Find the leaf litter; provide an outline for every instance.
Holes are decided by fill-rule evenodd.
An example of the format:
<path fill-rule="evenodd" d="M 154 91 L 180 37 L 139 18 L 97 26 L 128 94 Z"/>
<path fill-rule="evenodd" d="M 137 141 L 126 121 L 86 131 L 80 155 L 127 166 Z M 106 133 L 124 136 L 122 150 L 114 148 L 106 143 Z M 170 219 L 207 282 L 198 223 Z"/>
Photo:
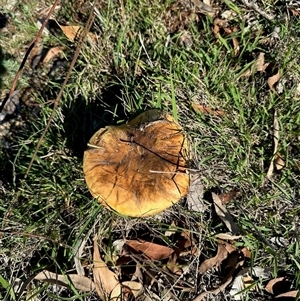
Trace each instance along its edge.
<path fill-rule="evenodd" d="M 165 246 L 150 242 L 139 239 L 140 240 L 127 240 L 126 239 L 125 244 L 133 249 L 138 252 L 140 252 L 152 260 L 162 260 L 168 258 L 174 251 L 173 249 Z"/>
<path fill-rule="evenodd" d="M 177 265 L 178 258 L 185 252 L 186 248 L 191 247 L 194 243 L 192 238 L 187 238 L 189 235 L 183 232 L 182 231 L 181 238 L 176 245 L 176 248 L 171 248 L 148 242 L 141 243 L 142 247 L 134 240 L 127 240 L 130 241 L 134 241 L 135 246 L 136 247 L 132 248 L 146 256 L 151 260 L 169 260 L 168 263 L 172 263 L 174 266 Z M 119 298 L 120 294 L 124 293 L 125 294 L 129 294 L 133 293 L 136 298 L 141 292 L 141 288 L 142 284 L 134 281 L 124 282 L 115 281 L 116 286 L 111 291 L 111 287 L 106 287 L 106 289 L 101 292 L 108 295 L 112 298 Z M 227 243 L 218 241 L 218 250 L 216 256 L 218 260 L 211 267 L 219 267 L 222 262 L 227 259 L 230 254 L 237 251 L 234 247 Z M 217 212 L 219 216 L 225 224 L 230 232 L 239 233 L 234 231 L 234 227 L 232 226 L 230 218 L 226 217 L 226 213 L 230 215 L 224 206 L 220 207 L 218 200 L 213 206 L 217 206 L 220 211 Z M 99 263 L 95 264 L 96 268 L 104 268 L 105 272 L 110 271 L 109 275 L 113 277 L 114 280 L 118 279 L 117 274 L 112 272 L 101 258 L 100 254 L 98 249 L 98 253 L 97 257 L 94 252 L 94 261 L 96 261 L 95 258 L 97 258 Z M 196 109 L 202 113 L 210 115 L 223 116 L 224 112 L 212 109 L 206 106 L 200 106 Z M 216 294 L 221 291 L 225 289 L 228 284 L 232 281 L 232 275 L 229 274 L 225 279 L 226 281 L 221 284 L 220 287 L 211 289 L 209 293 Z M 75 26 L 69 27 L 71 28 L 65 27 L 66 34 L 62 28 L 64 33 L 69 39 L 74 41 L 76 38 L 77 30 L 81 30 Z M 214 237 L 225 240 L 236 240 L 242 237 L 239 235 L 235 235 L 224 233 L 219 233 Z M 263 55 L 260 54 L 257 60 L 256 67 L 257 72 L 264 72 L 267 64 L 264 64 L 264 60 Z M 226 204 L 231 201 L 229 196 L 229 201 L 226 201 L 226 195 L 219 195 L 218 197 L 221 201 L 222 205 Z M 239 48 L 238 41 L 232 40 L 234 47 L 234 54 L 238 55 Z M 276 78 L 269 81 L 268 82 L 271 91 L 273 90 L 276 82 Z M 68 275 L 69 279 L 73 279 L 73 284 L 78 290 L 80 286 L 76 284 L 75 277 L 72 275 Z M 49 278 L 53 277 L 57 277 L 61 280 L 64 285 L 67 285 L 67 281 L 65 284 L 62 280 L 61 276 L 65 277 L 65 275 L 52 275 L 48 274 Z M 276 153 L 274 159 L 274 166 L 277 170 L 281 170 L 276 165 L 277 156 L 282 156 L 278 153 Z M 162 248 L 164 249 L 165 253 L 161 257 L 157 255 Z M 182 269 L 178 267 L 177 271 L 175 268 L 172 272 L 176 274 L 179 270 L 182 276 Z M 227 251 L 227 255 L 224 249 L 219 255 L 219 248 L 221 244 L 226 251 Z M 52 50 L 49 54 L 49 60 L 50 62 L 55 55 L 51 54 Z M 105 274 L 100 273 L 99 278 L 102 280 Z M 198 212 L 203 212 L 206 208 L 198 210 Z M 233 32 L 226 28 L 228 34 Z M 234 249 L 230 252 L 225 248 L 227 247 L 230 251 L 232 247 Z M 278 162 L 278 166 L 282 165 L 282 162 Z M 88 286 L 83 285 L 83 290 Z M 147 243 L 152 244 L 147 247 Z M 204 261 L 200 266 L 204 266 Z M 100 272 L 96 270 L 96 275 Z M 194 300 L 200 300 L 198 297 Z M 198 1 L 201 6 L 202 2 Z M 197 6 L 197 2 L 193 4 Z M 209 10 L 205 12 L 205 13 L 209 13 Z M 139 279 L 143 279 L 140 276 Z M 128 289 L 126 292 L 126 286 Z M 222 257 L 222 252 L 224 252 Z M 239 261 L 239 266 L 241 263 Z M 48 58 L 45 60 L 48 61 Z M 70 36 L 70 32 L 72 33 Z M 133 292 L 137 292 L 136 294 Z M 206 291 L 204 294 L 206 295 Z M 59 50 L 58 53 L 59 56 Z"/>
<path fill-rule="evenodd" d="M 241 232 L 239 228 L 234 221 L 232 216 L 230 214 L 226 208 L 222 203 L 221 198 L 220 200 L 219 196 L 214 193 L 212 193 L 213 202 L 216 213 L 219 217 L 222 220 L 229 231 L 235 234 L 239 234 Z"/>
<path fill-rule="evenodd" d="M 97 234 L 94 238 L 94 248 L 93 259 L 94 263 L 93 274 L 95 286 L 96 291 L 100 298 L 104 300 L 114 291 L 114 295 L 120 296 L 122 291 L 119 280 L 117 275 L 108 268 L 106 264 L 102 259 L 100 255 L 97 239 L 98 239 Z"/>
<path fill-rule="evenodd" d="M 94 291 L 96 288 L 94 282 L 90 279 L 89 278 L 82 275 L 72 274 L 66 274 L 64 275 L 55 273 L 45 270 L 36 275 L 33 279 L 40 281 L 58 285 L 66 287 L 70 289 L 72 284 L 77 290 L 88 292 Z"/>

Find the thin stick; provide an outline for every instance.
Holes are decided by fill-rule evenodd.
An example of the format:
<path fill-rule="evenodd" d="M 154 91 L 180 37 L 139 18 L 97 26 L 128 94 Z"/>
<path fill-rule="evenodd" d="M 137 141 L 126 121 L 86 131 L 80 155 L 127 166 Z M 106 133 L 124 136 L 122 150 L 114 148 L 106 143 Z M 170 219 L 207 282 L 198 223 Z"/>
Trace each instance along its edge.
<path fill-rule="evenodd" d="M 262 16 L 266 19 L 270 21 L 274 20 L 275 19 L 275 15 L 269 14 L 267 12 L 260 8 L 256 4 L 253 0 L 251 0 L 251 2 L 248 0 L 242 0 L 242 1 L 248 8 L 252 9 Z"/>
<path fill-rule="evenodd" d="M 28 167 L 25 174 L 24 178 L 26 179 L 30 171 L 34 161 L 37 155 L 37 153 L 45 136 L 46 132 L 47 132 L 54 117 L 61 98 L 65 88 L 78 57 L 82 47 L 83 47 L 83 43 L 85 38 L 90 30 L 91 27 L 93 23 L 95 17 L 94 14 L 94 7 L 96 6 L 97 0 L 95 0 L 91 9 L 87 23 L 84 29 L 79 38 L 79 40 L 74 56 L 72 60 L 64 81 L 58 94 L 54 102 L 53 108 L 51 114 L 49 118 L 46 126 L 39 140 L 35 149 L 35 151 Z"/>
<path fill-rule="evenodd" d="M 40 39 L 42 35 L 42 33 L 48 21 L 59 1 L 60 0 L 56 0 L 52 6 L 43 23 L 36 37 L 32 43 L 30 45 L 27 50 L 19 68 L 18 71 L 15 76 L 9 94 L 5 97 L 0 106 L 0 113 L 3 111 L 4 107 L 9 99 L 12 95 L 15 90 L 17 82 L 21 74 L 25 64 L 28 58 L 30 53 L 32 50 L 36 45 Z"/>

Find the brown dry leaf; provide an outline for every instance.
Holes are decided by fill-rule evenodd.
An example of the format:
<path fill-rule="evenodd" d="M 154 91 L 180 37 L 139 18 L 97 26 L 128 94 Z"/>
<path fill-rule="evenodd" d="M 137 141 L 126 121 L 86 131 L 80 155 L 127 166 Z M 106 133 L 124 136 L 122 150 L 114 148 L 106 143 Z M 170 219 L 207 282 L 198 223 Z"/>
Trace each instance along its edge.
<path fill-rule="evenodd" d="M 274 294 L 274 290 L 273 290 L 275 285 L 277 284 L 281 285 L 282 282 L 285 281 L 285 277 L 278 277 L 280 278 L 276 278 L 269 281 L 265 288 L 266 291 L 271 294 Z"/>
<path fill-rule="evenodd" d="M 275 154 L 274 161 L 274 166 L 276 169 L 277 170 L 281 170 L 285 165 L 285 161 L 283 156 L 278 152 Z"/>
<path fill-rule="evenodd" d="M 274 84 L 278 82 L 280 78 L 280 72 L 278 69 L 278 72 L 274 75 L 268 78 L 267 82 L 270 89 L 271 90 L 275 92 L 276 92 L 274 88 Z"/>
<path fill-rule="evenodd" d="M 218 248 L 216 256 L 213 257 L 205 260 L 200 266 L 199 269 L 199 273 L 203 275 L 204 274 L 210 269 L 214 266 L 218 267 L 222 262 L 224 260 L 228 257 L 228 253 L 229 254 L 235 250 L 235 248 L 231 245 L 225 242 L 221 242 L 223 243 L 218 243 Z"/>
<path fill-rule="evenodd" d="M 235 57 L 238 56 L 240 48 L 239 45 L 238 41 L 236 37 L 232 37 L 232 39 L 234 50 L 234 55 Z M 230 34 L 237 31 L 237 30 L 236 26 L 233 30 L 228 27 L 227 27 L 225 28 L 224 29 L 225 33 Z"/>
<path fill-rule="evenodd" d="M 264 62 L 264 58 L 265 54 L 262 52 L 260 52 L 257 59 L 256 64 L 256 70 L 260 72 L 264 71 L 264 67 L 265 63 Z"/>
<path fill-rule="evenodd" d="M 243 253 L 244 257 L 250 259 L 251 257 L 251 251 L 245 247 L 240 251 Z"/>
<path fill-rule="evenodd" d="M 53 47 L 49 49 L 43 60 L 44 65 L 45 64 L 52 60 L 54 57 L 58 56 L 63 52 L 63 48 L 58 46 L 57 47 Z"/>
<path fill-rule="evenodd" d="M 227 28 L 228 24 L 228 22 L 219 18 L 215 18 L 213 22 L 214 22 L 214 25 L 218 25 L 216 26 L 223 28 Z"/>
<path fill-rule="evenodd" d="M 221 201 L 219 197 L 214 193 L 212 193 L 213 203 L 214 201 L 214 207 L 217 214 L 224 223 L 228 229 L 230 231 L 237 234 L 240 233 L 240 230 L 233 220 L 232 216 L 230 214 L 224 206 Z"/>
<path fill-rule="evenodd" d="M 293 16 L 298 16 L 299 15 L 299 11 L 294 8 L 289 8 L 289 9 L 292 13 Z"/>
<path fill-rule="evenodd" d="M 169 257 L 169 259 L 167 265 L 168 269 L 174 273 L 174 274 L 181 275 L 182 271 L 180 267 L 178 266 L 177 261 L 178 257 L 182 254 L 184 250 L 192 246 L 192 233 L 188 231 L 183 231 L 176 244 L 174 248 L 174 253 L 172 253 Z M 192 249 L 188 251 L 190 252 L 184 252 L 185 256 L 187 254 L 191 254 Z"/>
<path fill-rule="evenodd" d="M 57 23 L 59 27 L 60 27 L 64 34 L 69 40 L 73 42 L 74 41 L 79 38 L 80 34 L 83 32 L 84 28 L 85 27 L 79 26 L 63 26 Z M 92 33 L 89 32 L 88 35 L 88 37 L 92 39 L 94 41 L 96 40 L 96 36 Z"/>
<path fill-rule="evenodd" d="M 240 77 L 248 77 L 257 72 L 264 72 L 269 65 L 271 63 L 265 63 L 264 58 L 264 56 L 265 54 L 261 52 L 261 54 L 260 52 L 256 61 L 256 64 L 252 64 L 249 68 L 240 75 Z"/>
<path fill-rule="evenodd" d="M 219 233 L 217 234 L 213 237 L 218 238 L 222 240 L 236 240 L 242 238 L 242 236 L 240 235 L 233 235 L 226 233 Z"/>
<path fill-rule="evenodd" d="M 153 243 L 142 240 L 126 240 L 125 243 L 127 245 L 133 249 L 138 252 L 141 252 L 148 257 L 153 260 L 162 260 L 168 258 L 174 251 L 174 250 L 168 247 Z"/>
<path fill-rule="evenodd" d="M 66 37 L 70 40 L 73 41 L 77 38 L 78 38 L 83 29 L 83 27 L 81 26 L 63 26 L 58 24 L 61 29 Z"/>
<path fill-rule="evenodd" d="M 280 298 L 296 298 L 298 296 L 299 292 L 299 290 L 293 290 L 295 291 L 291 291 L 284 293 L 283 293 L 279 295 L 275 296 L 275 299 Z"/>
<path fill-rule="evenodd" d="M 120 284 L 119 283 L 117 287 L 113 288 L 115 289 L 111 292 L 109 300 L 112 301 L 119 301 L 132 300 L 133 295 L 134 299 L 140 296 L 143 292 L 143 288 L 142 284 L 139 283 L 134 281 L 125 281 Z"/>
<path fill-rule="evenodd" d="M 260 72 L 264 72 L 269 65 L 271 63 L 265 63 L 264 58 L 265 54 L 261 52 L 258 57 L 256 63 L 256 71 Z"/>
<path fill-rule="evenodd" d="M 121 288 L 117 275 L 110 270 L 109 269 L 106 264 L 101 258 L 97 242 L 97 234 L 94 238 L 94 251 L 93 255 L 94 267 L 93 271 L 95 288 L 98 295 L 104 300 L 106 300 L 106 297 L 110 295 L 113 290 L 117 287 L 119 287 L 119 294 L 117 295 L 121 295 Z M 117 294 L 117 290 L 115 290 L 115 294 Z"/>
<path fill-rule="evenodd" d="M 234 56 L 237 57 L 240 51 L 240 48 L 237 38 L 233 37 L 232 39 L 234 50 Z"/>
<path fill-rule="evenodd" d="M 227 204 L 228 203 L 236 197 L 239 193 L 239 191 L 237 190 L 233 190 L 227 193 L 224 193 L 218 194 L 218 196 L 220 199 L 223 205 Z"/>
<path fill-rule="evenodd" d="M 95 290 L 95 286 L 94 282 L 90 279 L 84 276 L 75 274 L 69 274 L 63 275 L 50 272 L 51 271 L 44 270 L 35 276 L 34 279 L 37 280 L 70 288 L 70 284 L 74 285 L 75 288 L 82 291 L 88 292 L 93 291 Z"/>
<path fill-rule="evenodd" d="M 41 59 L 43 54 L 43 49 L 44 49 L 42 44 L 41 43 L 37 43 L 33 48 L 30 53 L 29 58 L 31 62 L 29 63 L 34 70 L 40 62 Z"/>
<path fill-rule="evenodd" d="M 191 301 L 200 301 L 204 299 L 208 294 L 211 294 L 216 295 L 225 290 L 227 286 L 231 283 L 233 279 L 233 275 L 235 274 L 237 269 L 242 265 L 243 261 L 240 261 L 238 257 L 239 256 L 235 256 L 235 263 L 230 269 L 227 275 L 224 279 L 219 287 L 211 289 L 212 290 L 205 291 L 201 293 L 195 298 Z M 208 299 L 211 300 L 215 300 L 213 299 Z"/>
<path fill-rule="evenodd" d="M 252 65 L 242 73 L 239 77 L 239 78 L 242 77 L 250 77 L 252 75 L 253 71 L 253 65 Z"/>
<path fill-rule="evenodd" d="M 195 112 L 200 112 L 204 114 L 207 114 L 215 116 L 224 116 L 225 112 L 223 111 L 218 110 L 214 110 L 209 107 L 204 105 L 196 104 L 193 103 L 192 106 Z"/>
<path fill-rule="evenodd" d="M 124 281 L 123 283 L 122 281 L 122 286 L 126 288 L 130 289 L 131 292 L 135 298 L 139 297 L 143 292 L 143 285 L 140 283 L 133 281 Z"/>

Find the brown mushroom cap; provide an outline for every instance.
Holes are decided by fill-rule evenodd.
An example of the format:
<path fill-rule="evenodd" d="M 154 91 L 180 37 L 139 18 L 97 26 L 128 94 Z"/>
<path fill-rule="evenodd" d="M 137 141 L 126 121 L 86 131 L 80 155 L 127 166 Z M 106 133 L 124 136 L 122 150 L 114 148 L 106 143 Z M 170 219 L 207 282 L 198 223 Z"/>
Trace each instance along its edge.
<path fill-rule="evenodd" d="M 88 144 L 89 148 L 85 151 L 84 156 L 83 168 L 87 185 L 92 195 L 97 198 L 100 203 L 124 215 L 133 216 L 146 216 L 155 214 L 169 207 L 180 200 L 187 192 L 189 181 L 189 176 L 186 169 L 187 163 L 187 140 L 179 124 L 169 115 L 158 110 L 151 110 L 141 114 L 126 124 L 118 126 L 107 126 L 99 130 L 93 135 Z"/>

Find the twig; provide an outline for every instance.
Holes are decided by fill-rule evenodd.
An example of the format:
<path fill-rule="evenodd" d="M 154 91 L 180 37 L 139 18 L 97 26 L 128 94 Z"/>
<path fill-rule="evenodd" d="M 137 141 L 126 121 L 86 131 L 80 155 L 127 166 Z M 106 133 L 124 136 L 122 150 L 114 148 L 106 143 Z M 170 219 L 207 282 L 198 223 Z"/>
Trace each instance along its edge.
<path fill-rule="evenodd" d="M 14 78 L 11 89 L 10 88 L 9 94 L 5 97 L 0 106 L 0 113 L 3 111 L 4 107 L 9 99 L 12 95 L 15 90 L 17 82 L 21 74 L 25 64 L 28 58 L 30 53 L 32 50 L 36 45 L 40 39 L 42 35 L 42 33 L 48 21 L 59 1 L 60 0 L 56 0 L 52 6 L 45 19 L 40 29 L 39 30 L 37 35 L 33 42 L 30 45 L 27 50 L 19 68 Z"/>
<path fill-rule="evenodd" d="M 269 14 L 265 11 L 257 6 L 254 2 L 253 0 L 251 2 L 247 0 L 242 0 L 243 4 L 249 8 L 254 10 L 262 16 L 268 20 L 271 21 L 275 19 L 275 15 Z"/>
<path fill-rule="evenodd" d="M 278 148 L 279 134 L 279 125 L 277 117 L 277 111 L 275 110 L 274 114 L 273 129 L 274 147 L 273 155 L 271 160 L 269 168 L 267 173 L 266 178 L 269 179 L 272 177 L 274 169 L 274 162 L 275 156 L 277 152 Z"/>
<path fill-rule="evenodd" d="M 54 102 L 53 108 L 49 118 L 46 126 L 38 142 L 31 160 L 24 177 L 26 179 L 30 171 L 37 154 L 45 135 L 49 128 L 53 118 L 54 118 L 56 111 L 65 88 L 70 76 L 78 57 L 82 47 L 83 47 L 83 43 L 85 38 L 90 30 L 91 27 L 94 21 L 95 16 L 94 15 L 94 8 L 99 0 L 95 0 L 92 7 L 85 27 L 79 38 L 78 44 L 73 58 L 72 60 L 64 81 L 58 94 Z"/>
<path fill-rule="evenodd" d="M 89 32 L 94 20 L 94 8 L 99 0 L 95 0 L 89 16 L 88 20 L 84 29 L 81 33 L 77 47 L 69 68 L 65 79 L 57 96 L 54 102 L 53 108 L 46 126 L 38 142 L 31 160 L 26 171 L 24 178 L 25 179 L 27 178 L 32 166 L 45 135 L 49 128 L 53 118 L 54 118 L 56 110 L 58 106 L 65 87 L 71 74 L 72 70 L 79 55 L 81 49 L 83 45 L 84 39 L 87 35 L 88 31 Z M 12 206 L 15 205 L 20 195 L 20 189 L 16 194 Z M 10 209 L 5 215 L 5 218 L 2 220 L 9 220 L 9 216 L 13 213 Z M 56 0 L 52 7 L 53 9 L 58 2 L 58 0 Z M 0 231 L 0 238 L 2 237 L 3 233 Z M 51 16 L 50 15 L 50 11 L 47 17 Z M 16 79 L 13 81 L 15 82 L 18 80 Z M 23 60 L 24 62 L 27 60 Z M 3 105 L 4 101 L 2 104 Z"/>

